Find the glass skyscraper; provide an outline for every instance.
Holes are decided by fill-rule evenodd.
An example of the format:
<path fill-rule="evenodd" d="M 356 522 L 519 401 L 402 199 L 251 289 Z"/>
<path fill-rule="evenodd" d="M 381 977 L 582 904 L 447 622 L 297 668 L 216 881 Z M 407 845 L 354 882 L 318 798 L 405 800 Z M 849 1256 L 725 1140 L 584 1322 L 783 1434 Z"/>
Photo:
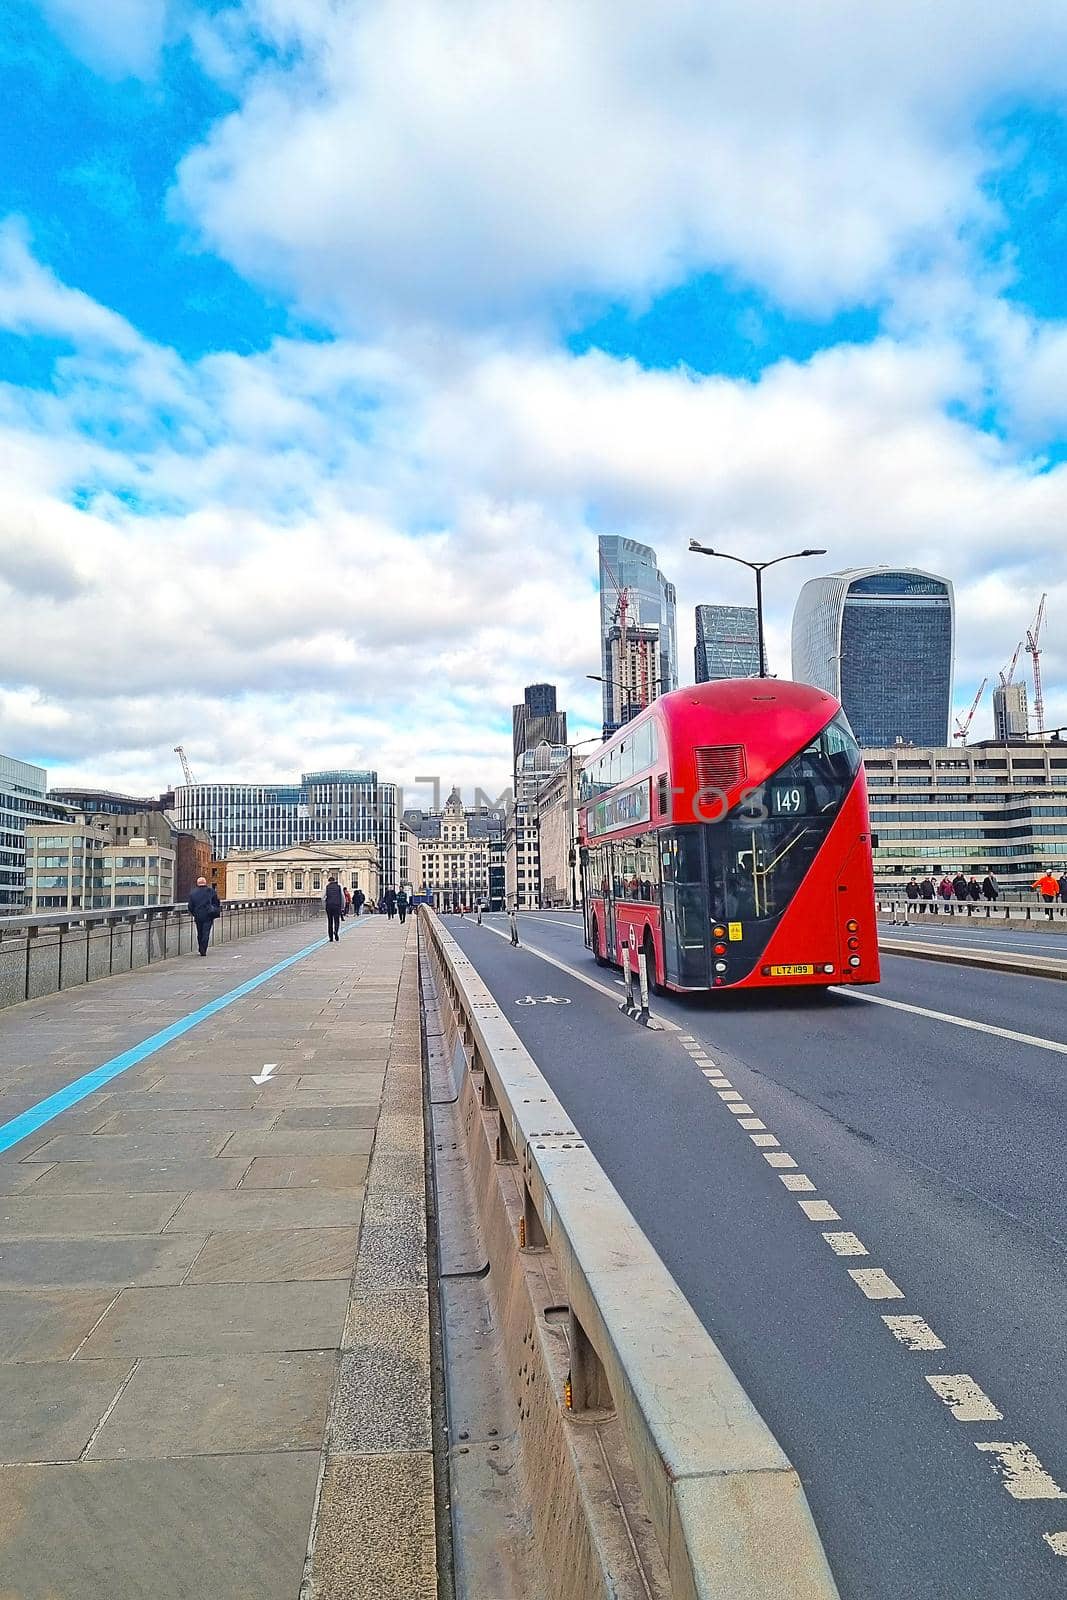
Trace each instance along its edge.
<path fill-rule="evenodd" d="M 954 596 L 950 580 L 920 570 L 880 567 L 848 570 L 810 580 L 802 589 L 794 612 L 792 632 L 793 678 L 825 689 L 839 698 L 860 745 L 886 748 L 900 742 L 925 747 L 945 747 L 950 741 L 954 636 Z"/>
<path fill-rule="evenodd" d="M 641 707 L 625 706 L 620 710 L 621 697 L 616 681 L 619 652 L 618 624 L 619 590 L 627 592 L 627 624 L 635 641 L 647 647 L 651 632 L 655 629 L 659 660 L 658 693 L 666 693 L 678 688 L 678 664 L 675 586 L 660 572 L 655 550 L 623 536 L 603 535 L 598 539 L 599 557 L 601 646 L 605 738 Z"/>
<path fill-rule="evenodd" d="M 759 660 L 757 615 L 755 607 L 731 605 L 697 605 L 696 613 L 695 682 L 700 683 L 728 678 L 754 677 L 759 675 Z"/>
<path fill-rule="evenodd" d="M 46 772 L 43 768 L 0 754 L 0 916 L 17 914 L 23 910 L 26 861 L 26 829 L 29 824 L 45 821 L 69 821 L 74 814 L 70 807 L 46 797 Z"/>

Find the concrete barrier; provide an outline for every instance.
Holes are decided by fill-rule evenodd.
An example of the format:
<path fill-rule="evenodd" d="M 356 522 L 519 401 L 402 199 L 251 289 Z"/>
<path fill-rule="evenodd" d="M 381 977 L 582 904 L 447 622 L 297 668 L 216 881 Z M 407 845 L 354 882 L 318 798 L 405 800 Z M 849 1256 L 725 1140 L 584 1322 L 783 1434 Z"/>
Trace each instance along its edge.
<path fill-rule="evenodd" d="M 420 933 L 442 1007 L 467 1061 L 459 1102 L 527 1465 L 534 1534 L 557 1600 L 667 1594 L 674 1600 L 836 1600 L 838 1593 L 797 1474 L 468 959 L 432 912 L 420 913 Z M 626 1456 L 607 1470 L 607 1494 L 594 1488 L 605 1476 L 589 1428 L 597 1430 L 600 1449 Z"/>
<path fill-rule="evenodd" d="M 195 925 L 186 907 L 174 905 L 103 911 L 29 914 L 0 919 L 0 1008 L 89 983 L 97 979 L 151 965 L 175 955 L 190 954 L 196 947 Z M 317 897 L 298 900 L 225 901 L 215 925 L 212 941 L 222 944 L 253 934 L 319 916 L 322 905 Z"/>

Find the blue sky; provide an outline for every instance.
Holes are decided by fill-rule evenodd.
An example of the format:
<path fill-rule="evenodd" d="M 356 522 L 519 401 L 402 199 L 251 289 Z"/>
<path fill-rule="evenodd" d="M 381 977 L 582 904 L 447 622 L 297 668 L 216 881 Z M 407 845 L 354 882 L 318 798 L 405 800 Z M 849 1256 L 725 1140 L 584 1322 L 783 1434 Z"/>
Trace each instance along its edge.
<path fill-rule="evenodd" d="M 650 541 L 679 588 L 682 664 L 691 659 L 694 604 L 748 599 L 742 575 L 689 560 L 690 535 L 768 556 L 790 541 L 827 547 L 826 567 L 903 560 L 951 575 L 959 598 L 958 706 L 1008 658 L 1045 589 L 1050 595 L 1045 665 L 1052 719 L 1067 723 L 1067 653 L 1059 620 L 1067 607 L 1067 13 L 1038 0 L 1022 16 L 978 16 L 960 0 L 797 7 L 737 0 L 583 0 L 536 15 L 518 1 L 118 0 L 12 0 L 0 25 L 0 749 L 45 762 L 57 777 L 157 788 L 174 778 L 172 745 L 185 742 L 198 775 L 285 777 L 310 766 L 374 764 L 403 780 L 425 772 L 500 791 L 508 766 L 508 707 L 526 682 L 554 676 L 578 738 L 597 724 L 595 533 L 610 528 Z M 788 671 L 788 622 L 801 574 L 785 568 L 769 587 L 772 666 Z"/>

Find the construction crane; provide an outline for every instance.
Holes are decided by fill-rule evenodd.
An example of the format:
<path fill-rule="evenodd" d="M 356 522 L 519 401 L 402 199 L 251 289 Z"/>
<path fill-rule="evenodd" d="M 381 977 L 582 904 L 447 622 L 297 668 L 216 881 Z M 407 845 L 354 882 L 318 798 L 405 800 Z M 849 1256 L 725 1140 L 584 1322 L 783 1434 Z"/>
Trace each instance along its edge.
<path fill-rule="evenodd" d="M 628 665 L 627 643 L 628 637 L 627 628 L 630 599 L 629 589 L 620 585 L 618 579 L 605 559 L 602 563 L 618 596 L 612 622 L 619 627 L 619 653 L 620 673 L 623 680 L 618 686 L 619 703 L 624 718 L 626 705 L 629 701 L 629 693 L 625 679 Z M 606 715 L 611 716 L 614 708 L 609 705 Z"/>
<path fill-rule="evenodd" d="M 186 785 L 193 785 L 194 781 L 185 753 L 183 745 L 173 747 L 175 752 L 179 757 Z"/>
<path fill-rule="evenodd" d="M 1018 659 L 1023 647 L 1023 641 L 1020 640 L 1016 647 L 1008 667 L 999 671 L 1000 684 L 1004 688 L 1010 686 L 1013 680 Z"/>
<path fill-rule="evenodd" d="M 967 739 L 972 722 L 981 700 L 988 682 L 988 677 L 984 677 L 971 705 L 970 709 L 965 718 L 956 718 L 956 739 L 966 746 Z"/>
<path fill-rule="evenodd" d="M 1044 621 L 1047 595 L 1043 592 L 1034 624 L 1027 632 L 1026 641 L 1027 652 L 1031 654 L 1034 686 L 1034 707 L 1037 733 L 1041 735 L 1044 731 L 1044 707 L 1040 663 L 1041 648 L 1040 637 Z"/>

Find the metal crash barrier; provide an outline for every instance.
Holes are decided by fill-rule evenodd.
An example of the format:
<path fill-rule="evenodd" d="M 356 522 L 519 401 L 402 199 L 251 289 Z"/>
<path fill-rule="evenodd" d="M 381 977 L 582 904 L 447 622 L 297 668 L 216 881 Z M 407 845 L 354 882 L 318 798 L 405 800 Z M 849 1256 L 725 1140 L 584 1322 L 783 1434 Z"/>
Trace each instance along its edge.
<path fill-rule="evenodd" d="M 558 1573 L 560 1597 L 619 1594 L 589 1551 L 597 1542 L 571 1510 L 583 1497 L 563 1504 L 558 1463 L 566 1449 L 605 1416 L 621 1433 L 643 1516 L 651 1523 L 666 1585 L 673 1600 L 709 1600 L 741 1595 L 750 1600 L 836 1600 L 838 1593 L 797 1473 L 473 967 L 432 911 L 419 917 L 422 946 L 447 1031 L 464 1073 L 457 1104 L 501 1312 L 502 1337 L 522 1386 L 515 1397 L 535 1519 L 541 1514 L 541 1547 Z M 551 1376 L 553 1346 L 545 1327 L 566 1338 L 558 1384 Z M 550 1279 L 560 1303 L 538 1306 L 537 1286 Z M 546 1443 L 554 1429 L 563 1435 L 564 1447 Z"/>
<path fill-rule="evenodd" d="M 0 1008 L 82 985 L 104 977 L 141 968 L 196 949 L 195 923 L 184 905 L 171 905 L 81 912 L 35 913 L 0 919 Z M 319 898 L 292 900 L 225 901 L 214 926 L 213 942 L 224 944 L 254 934 L 308 920 L 322 910 Z"/>

